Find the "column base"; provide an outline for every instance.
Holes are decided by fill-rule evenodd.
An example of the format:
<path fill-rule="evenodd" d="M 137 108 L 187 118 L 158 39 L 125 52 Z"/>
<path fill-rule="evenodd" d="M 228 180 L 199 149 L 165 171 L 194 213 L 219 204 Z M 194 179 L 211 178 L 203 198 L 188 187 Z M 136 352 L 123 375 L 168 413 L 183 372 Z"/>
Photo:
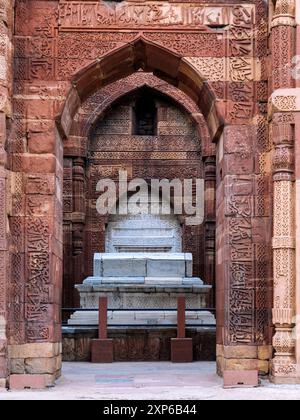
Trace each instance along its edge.
<path fill-rule="evenodd" d="M 300 377 L 294 377 L 296 378 L 289 377 L 291 378 L 285 377 L 272 376 L 271 374 L 270 378 L 270 382 L 271 382 L 276 385 L 295 385 L 300 384 Z"/>
<path fill-rule="evenodd" d="M 256 370 L 243 370 L 237 371 L 239 370 L 230 371 L 228 370 L 223 372 L 223 376 L 224 380 L 223 388 L 242 388 L 257 387 L 259 386 L 258 371 Z"/>
<path fill-rule="evenodd" d="M 193 342 L 192 338 L 172 338 L 171 341 L 171 361 L 174 363 L 189 363 L 193 361 Z"/>
<path fill-rule="evenodd" d="M 112 363 L 113 361 L 113 340 L 111 339 L 93 339 L 91 342 L 91 362 L 94 363 Z"/>
<path fill-rule="evenodd" d="M 217 345 L 217 374 L 222 377 L 225 371 L 258 371 L 260 375 L 268 375 L 270 370 L 270 360 L 272 356 L 272 346 L 257 346 L 253 345 L 249 346 L 245 345 L 229 346 Z"/>
<path fill-rule="evenodd" d="M 10 369 L 9 386 L 12 389 L 23 389 L 27 388 L 34 389 L 41 389 L 53 386 L 55 385 L 55 381 L 60 377 L 61 373 L 62 358 L 61 353 L 62 348 L 61 343 L 27 343 L 29 344 L 17 345 L 12 345 L 8 347 Z"/>
<path fill-rule="evenodd" d="M 42 389 L 54 386 L 56 380 L 60 376 L 60 372 L 56 372 L 55 374 L 14 374 L 10 375 L 9 382 L 9 387 L 11 390 L 34 389 Z"/>
<path fill-rule="evenodd" d="M 7 388 L 7 379 L 5 378 L 0 378 L 0 389 L 4 389 Z"/>
<path fill-rule="evenodd" d="M 272 361 L 272 367 L 270 377 L 270 381 L 275 384 L 300 384 L 300 368 L 298 367 L 294 358 L 282 358 L 276 357 Z"/>

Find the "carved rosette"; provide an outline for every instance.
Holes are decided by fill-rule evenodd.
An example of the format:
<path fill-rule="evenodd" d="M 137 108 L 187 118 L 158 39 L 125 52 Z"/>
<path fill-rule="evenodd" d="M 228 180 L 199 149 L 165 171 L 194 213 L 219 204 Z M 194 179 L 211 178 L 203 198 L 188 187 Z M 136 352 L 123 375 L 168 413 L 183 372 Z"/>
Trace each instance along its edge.
<path fill-rule="evenodd" d="M 295 208 L 294 173 L 294 161 L 293 152 L 294 134 L 293 125 L 286 123 L 279 124 L 273 123 L 273 132 L 274 151 L 273 160 L 274 200 L 273 256 L 274 268 L 274 289 L 273 322 L 275 326 L 275 334 L 273 338 L 273 346 L 275 350 L 275 355 L 272 365 L 272 373 L 273 377 L 289 378 L 296 373 L 295 358 L 295 341 L 293 337 L 293 333 L 295 314 L 295 218 L 294 210 Z"/>

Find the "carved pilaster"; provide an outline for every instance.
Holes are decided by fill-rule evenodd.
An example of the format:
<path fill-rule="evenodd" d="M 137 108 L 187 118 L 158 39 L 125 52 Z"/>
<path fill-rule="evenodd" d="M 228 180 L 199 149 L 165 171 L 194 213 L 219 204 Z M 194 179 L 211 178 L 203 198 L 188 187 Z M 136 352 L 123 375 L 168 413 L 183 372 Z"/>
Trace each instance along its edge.
<path fill-rule="evenodd" d="M 206 283 L 214 285 L 215 279 L 215 231 L 216 227 L 215 216 L 215 208 L 216 186 L 216 160 L 215 156 L 210 156 L 204 159 L 205 187 L 205 265 L 204 263 L 205 271 L 205 281 Z M 210 305 L 214 307 L 214 296 L 211 297 Z"/>
<path fill-rule="evenodd" d="M 84 277 L 84 244 L 85 209 L 86 202 L 85 199 L 85 160 L 79 157 L 73 160 L 73 212 L 71 217 L 72 221 L 73 239 L 72 237 L 73 253 L 73 279 L 74 285 L 81 283 Z M 74 288 L 74 301 L 75 306 L 79 303 L 77 295 Z"/>
<path fill-rule="evenodd" d="M 83 159 L 81 158 L 75 158 L 73 164 L 73 201 L 74 199 L 73 206 L 74 212 L 79 213 L 84 213 L 85 207 L 84 192 L 85 170 L 84 171 L 85 164 Z"/>
<path fill-rule="evenodd" d="M 7 308 L 7 291 L 8 281 L 7 274 L 8 270 L 7 263 L 7 249 L 6 226 L 6 180 L 4 167 L 0 163 L 0 387 L 5 384 L 5 380 L 7 376 L 7 343 L 6 330 Z M 0 143 L 0 154 L 1 152 L 1 141 Z"/>
<path fill-rule="evenodd" d="M 73 251 L 74 255 L 80 255 L 83 251 L 83 230 L 85 219 L 85 164 L 83 158 L 75 158 L 73 164 L 73 212 L 72 216 L 73 228 Z"/>
<path fill-rule="evenodd" d="M 293 87 L 295 82 L 292 75 L 292 60 L 295 55 L 295 36 L 296 32 L 295 25 L 295 0 L 276 0 L 275 9 L 271 25 L 271 37 L 272 59 L 272 74 L 273 90 L 285 87 Z"/>
<path fill-rule="evenodd" d="M 273 125 L 273 139 L 274 145 L 273 168 L 274 192 L 274 217 L 273 240 L 274 284 L 273 323 L 275 326 L 275 334 L 273 338 L 273 346 L 275 350 L 275 355 L 272 365 L 272 375 L 275 381 L 283 381 L 296 375 L 295 352 L 295 341 L 293 335 L 293 331 L 295 319 L 295 206 L 294 187 L 294 152 L 293 148 L 294 142 L 294 129 L 292 125 L 288 123 L 276 123 L 276 116 Z"/>

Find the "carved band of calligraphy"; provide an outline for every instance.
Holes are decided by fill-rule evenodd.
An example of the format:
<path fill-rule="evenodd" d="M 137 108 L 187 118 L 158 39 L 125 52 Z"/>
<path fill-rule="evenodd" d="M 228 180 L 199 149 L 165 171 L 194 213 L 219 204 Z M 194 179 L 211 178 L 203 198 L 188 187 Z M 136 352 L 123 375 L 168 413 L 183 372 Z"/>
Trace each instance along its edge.
<path fill-rule="evenodd" d="M 123 2 L 112 7 L 103 3 L 95 2 L 61 2 L 58 9 L 59 25 L 59 30 L 94 29 L 104 28 L 103 29 L 116 27 L 121 28 L 142 28 L 162 26 L 166 28 L 186 27 L 190 29 L 200 27 L 204 25 L 213 26 L 228 25 L 230 21 L 230 8 L 226 7 L 214 7 L 200 6 L 197 4 L 169 4 L 169 2 L 158 3 L 154 2 L 141 3 L 129 3 Z"/>

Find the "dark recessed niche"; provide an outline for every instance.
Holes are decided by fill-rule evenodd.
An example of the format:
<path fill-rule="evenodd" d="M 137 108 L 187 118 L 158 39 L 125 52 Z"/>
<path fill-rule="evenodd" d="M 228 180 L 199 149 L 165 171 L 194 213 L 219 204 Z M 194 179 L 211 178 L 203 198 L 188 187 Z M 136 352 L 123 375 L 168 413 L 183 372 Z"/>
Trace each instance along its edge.
<path fill-rule="evenodd" d="M 156 105 L 154 99 L 150 93 L 145 90 L 141 94 L 141 95 L 136 101 L 133 107 L 133 135 L 138 135 L 153 136 L 157 135 L 157 110 Z"/>

